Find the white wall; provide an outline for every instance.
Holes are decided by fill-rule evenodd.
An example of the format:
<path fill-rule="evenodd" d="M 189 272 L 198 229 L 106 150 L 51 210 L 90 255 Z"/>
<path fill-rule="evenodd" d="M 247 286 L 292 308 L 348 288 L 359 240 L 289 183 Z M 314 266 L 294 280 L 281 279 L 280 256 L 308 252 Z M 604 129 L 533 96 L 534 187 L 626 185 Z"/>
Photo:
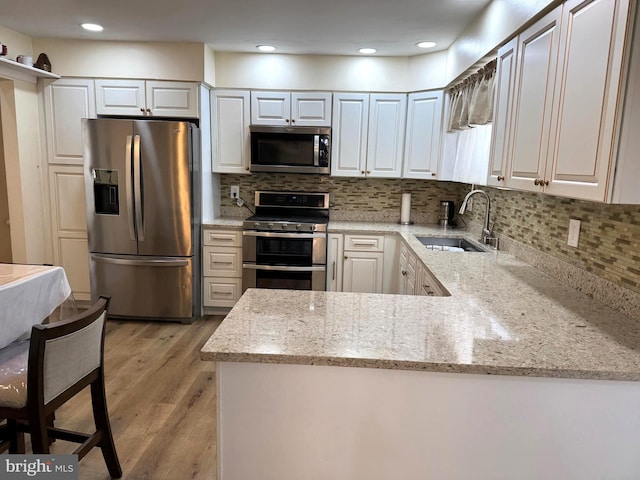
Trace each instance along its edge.
<path fill-rule="evenodd" d="M 216 66 L 216 88 L 239 88 L 301 90 L 310 90 L 392 92 L 406 92 L 409 67 L 408 57 L 380 57 L 272 54 L 216 52 L 215 60 Z"/>
<path fill-rule="evenodd" d="M 52 71 L 62 76 L 109 78 L 136 78 L 165 80 L 204 81 L 204 45 L 199 43 L 125 42 L 49 39 L 33 39 L 33 51 L 46 53 L 52 64 Z"/>
<path fill-rule="evenodd" d="M 32 38 L 4 27 L 0 25 L 0 40 L 2 44 L 7 45 L 8 52 L 7 53 L 7 58 L 14 60 L 19 55 L 29 55 L 33 56 L 33 51 Z"/>
<path fill-rule="evenodd" d="M 204 83 L 212 87 L 215 86 L 215 53 L 210 46 L 205 44 L 203 49 L 204 65 Z"/>
<path fill-rule="evenodd" d="M 446 77 L 446 83 L 450 83 L 462 74 L 480 59 L 484 57 L 511 37 L 513 33 L 522 28 L 525 23 L 549 5 L 562 3 L 558 0 L 493 0 L 480 16 L 471 24 L 448 50 L 448 57 Z"/>

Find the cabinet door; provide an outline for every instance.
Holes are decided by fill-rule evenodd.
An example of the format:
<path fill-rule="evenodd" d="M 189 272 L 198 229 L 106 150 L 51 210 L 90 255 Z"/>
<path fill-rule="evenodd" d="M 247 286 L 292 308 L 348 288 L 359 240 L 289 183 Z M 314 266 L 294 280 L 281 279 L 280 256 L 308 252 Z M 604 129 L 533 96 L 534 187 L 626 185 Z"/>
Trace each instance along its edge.
<path fill-rule="evenodd" d="M 383 275 L 383 252 L 373 252 L 345 251 L 344 263 L 343 286 L 343 291 L 347 292 L 370 293 L 382 293 Z"/>
<path fill-rule="evenodd" d="M 328 234 L 327 255 L 327 272 L 326 291 L 342 291 L 343 261 L 343 234 Z"/>
<path fill-rule="evenodd" d="M 146 114 L 159 117 L 199 118 L 198 109 L 199 104 L 198 97 L 198 84 L 191 82 L 146 81 Z"/>
<path fill-rule="evenodd" d="M 89 253 L 87 238 L 84 181 L 83 165 L 49 165 L 49 186 L 51 198 L 51 213 L 54 263 L 64 268 L 76 300 L 90 300 Z"/>
<path fill-rule="evenodd" d="M 333 103 L 332 127 L 331 176 L 363 176 L 365 172 L 367 149 L 367 136 L 369 121 L 369 94 L 334 94 Z"/>
<path fill-rule="evenodd" d="M 295 92 L 291 94 L 291 124 L 298 126 L 331 126 L 331 93 L 325 92 Z"/>
<path fill-rule="evenodd" d="M 540 191 L 542 187 L 536 185 L 536 180 L 543 180 L 550 137 L 552 104 L 560 33 L 560 19 L 562 10 L 561 6 L 548 14 L 520 35 L 518 45 L 518 64 L 514 104 L 513 149 L 511 166 L 507 182 L 507 186 L 525 190 Z"/>
<path fill-rule="evenodd" d="M 290 98 L 291 96 L 289 92 L 261 92 L 251 91 L 251 123 L 257 125 L 277 125 L 275 126 L 289 125 L 291 118 Z"/>
<path fill-rule="evenodd" d="M 389 178 L 397 178 L 401 177 L 406 114 L 406 94 L 370 94 L 370 116 L 368 136 L 366 176 Z"/>
<path fill-rule="evenodd" d="M 564 4 L 563 17 L 563 33 L 560 45 L 554 109 L 556 120 L 552 126 L 555 138 L 554 149 L 550 154 L 545 180 L 550 182 L 544 192 L 583 199 L 605 201 L 612 158 L 611 152 L 615 138 L 615 124 L 621 76 L 621 53 L 624 48 L 624 35 L 627 16 L 627 2 L 604 0 L 570 0 Z"/>
<path fill-rule="evenodd" d="M 96 118 L 94 79 L 59 79 L 45 87 L 44 91 L 47 141 L 48 159 L 49 163 L 83 165 L 83 152 L 81 118 Z"/>
<path fill-rule="evenodd" d="M 399 257 L 398 274 L 398 294 L 402 295 L 406 294 L 407 288 L 407 274 L 408 252 L 408 248 L 403 244 L 401 244 Z"/>
<path fill-rule="evenodd" d="M 408 98 L 407 125 L 406 132 L 403 177 L 410 178 L 435 179 L 437 174 L 440 157 L 440 149 L 442 132 L 443 93 L 439 91 L 410 94 Z"/>
<path fill-rule="evenodd" d="M 212 124 L 212 171 L 222 173 L 249 173 L 250 157 L 250 137 L 249 133 L 250 115 L 250 95 L 249 91 L 233 90 L 216 90 L 211 98 Z"/>
<path fill-rule="evenodd" d="M 516 63 L 518 39 L 515 38 L 498 50 L 494 92 L 494 112 L 490 160 L 487 185 L 501 186 L 505 184 L 507 166 L 511 160 L 510 151 L 510 143 L 512 124 L 512 111 L 516 74 Z"/>
<path fill-rule="evenodd" d="M 242 294 L 242 278 L 209 277 L 205 277 L 203 283 L 203 305 L 206 307 L 233 307 Z"/>
<path fill-rule="evenodd" d="M 145 90 L 145 82 L 142 80 L 96 80 L 96 106 L 97 114 L 102 115 L 116 115 L 139 116 L 146 114 Z"/>

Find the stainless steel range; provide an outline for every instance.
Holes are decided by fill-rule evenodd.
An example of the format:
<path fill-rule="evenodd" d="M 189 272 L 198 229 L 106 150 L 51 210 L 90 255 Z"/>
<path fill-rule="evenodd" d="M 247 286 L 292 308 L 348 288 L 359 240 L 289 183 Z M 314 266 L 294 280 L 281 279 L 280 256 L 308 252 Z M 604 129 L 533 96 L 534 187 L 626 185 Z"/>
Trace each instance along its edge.
<path fill-rule="evenodd" d="M 329 216 L 329 193 L 318 193 L 255 191 L 255 215 L 245 220 L 243 224 L 243 291 L 249 288 L 278 288 L 304 290 L 325 290 L 326 265 L 327 227 Z"/>

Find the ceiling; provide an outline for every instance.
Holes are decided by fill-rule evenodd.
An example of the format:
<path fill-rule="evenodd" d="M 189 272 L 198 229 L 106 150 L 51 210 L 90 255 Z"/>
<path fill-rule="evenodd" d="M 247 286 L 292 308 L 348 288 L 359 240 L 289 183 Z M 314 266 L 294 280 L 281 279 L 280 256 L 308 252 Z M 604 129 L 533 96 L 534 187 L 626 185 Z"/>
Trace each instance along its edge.
<path fill-rule="evenodd" d="M 0 0 L 0 25 L 32 37 L 140 41 L 167 41 L 208 43 L 215 51 L 255 52 L 258 44 L 275 45 L 280 53 L 358 55 L 357 48 L 376 47 L 378 56 L 410 56 L 447 48 L 492 0 L 340 0 L 188 0 L 181 2 L 171 0 Z M 79 25 L 85 22 L 98 23 L 104 26 L 104 31 L 96 34 L 83 31 Z M 416 47 L 414 43 L 425 40 L 438 42 L 437 47 L 427 50 Z"/>

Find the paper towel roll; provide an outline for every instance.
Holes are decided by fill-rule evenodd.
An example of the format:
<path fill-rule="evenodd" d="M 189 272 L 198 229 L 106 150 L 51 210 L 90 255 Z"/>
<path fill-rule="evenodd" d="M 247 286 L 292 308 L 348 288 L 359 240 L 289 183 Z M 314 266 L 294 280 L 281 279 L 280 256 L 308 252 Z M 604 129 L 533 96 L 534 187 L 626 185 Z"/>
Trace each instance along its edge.
<path fill-rule="evenodd" d="M 401 224 L 409 224 L 410 222 L 411 195 L 410 193 L 403 193 L 402 196 L 401 208 L 400 221 Z"/>

